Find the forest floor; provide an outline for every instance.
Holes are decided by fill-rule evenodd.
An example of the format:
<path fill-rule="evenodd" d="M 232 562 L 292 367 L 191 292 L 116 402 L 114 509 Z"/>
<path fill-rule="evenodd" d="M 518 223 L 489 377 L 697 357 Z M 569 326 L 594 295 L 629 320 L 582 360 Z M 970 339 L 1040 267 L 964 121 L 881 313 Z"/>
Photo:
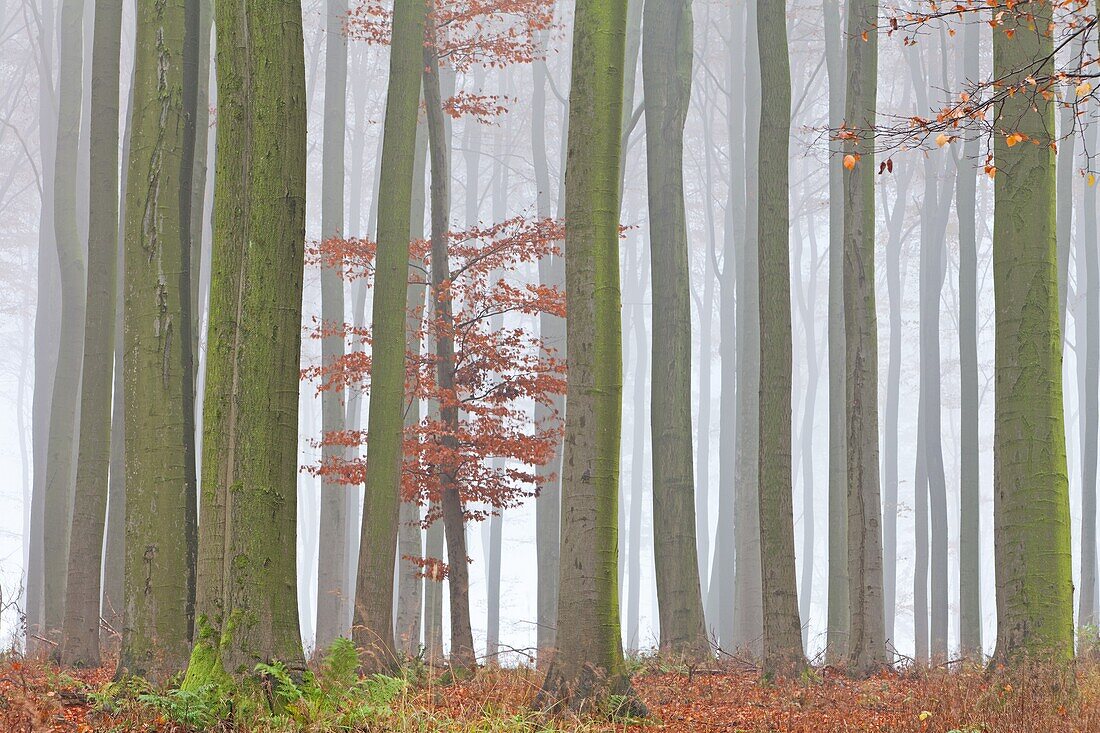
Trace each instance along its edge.
<path fill-rule="evenodd" d="M 1053 676 L 1043 674 L 1003 676 L 975 668 L 890 672 L 865 680 L 852 680 L 830 669 L 819 669 L 798 680 L 768 682 L 751 670 L 689 670 L 670 668 L 653 661 L 639 664 L 634 679 L 636 690 L 651 712 L 648 720 L 611 722 L 592 718 L 548 718 L 531 711 L 530 704 L 539 683 L 539 673 L 529 669 L 484 669 L 468 681 L 447 685 L 429 681 L 406 685 L 384 707 L 354 724 L 282 716 L 245 727 L 220 723 L 188 724 L 171 693 L 134 694 L 132 706 L 109 702 L 113 666 L 90 670 L 65 670 L 8 656 L 0 664 L 0 731 L 16 733 L 112 731 L 119 733 L 187 733 L 200 730 L 233 731 L 450 731 L 475 733 L 535 731 L 730 731 L 785 731 L 815 733 L 847 731 L 893 731 L 921 733 L 1095 733 L 1100 731 L 1100 663 L 1082 662 L 1077 665 L 1077 691 L 1071 695 L 1057 692 Z"/>

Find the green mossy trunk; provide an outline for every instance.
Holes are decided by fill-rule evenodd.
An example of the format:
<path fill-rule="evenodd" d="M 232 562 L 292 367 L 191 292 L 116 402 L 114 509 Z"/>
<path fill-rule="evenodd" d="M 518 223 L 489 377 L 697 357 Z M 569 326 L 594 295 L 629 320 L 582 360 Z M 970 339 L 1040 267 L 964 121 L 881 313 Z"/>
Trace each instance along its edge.
<path fill-rule="evenodd" d="M 52 389 L 45 475 L 43 517 L 43 621 L 42 636 L 50 642 L 59 641 L 63 625 L 73 498 L 75 449 L 77 440 L 78 404 L 82 367 L 86 282 L 84 249 L 79 232 L 76 175 L 81 122 L 83 43 L 83 0 L 64 0 L 61 5 L 58 35 L 58 119 L 54 176 L 54 226 L 57 256 L 60 267 L 60 318 L 59 345 Z"/>
<path fill-rule="evenodd" d="M 711 649 L 705 633 L 696 539 L 691 410 L 691 316 L 689 251 L 683 189 L 683 133 L 691 91 L 693 24 L 690 0 L 647 0 L 644 10 L 642 51 L 647 137 L 647 171 L 652 272 L 653 367 L 651 424 L 652 440 L 654 553 L 662 650 L 699 661 L 711 657 Z"/>
<path fill-rule="evenodd" d="M 794 540 L 792 460 L 792 330 L 789 234 L 789 133 L 791 121 L 791 85 L 784 0 L 761 0 L 758 6 L 757 29 L 760 53 L 761 112 L 758 122 L 760 134 L 758 219 L 759 247 L 760 341 L 759 345 L 760 371 L 768 377 L 760 380 L 759 417 L 759 483 L 760 553 L 762 572 L 763 664 L 765 672 L 784 674 L 797 672 L 804 663 L 798 605 Z"/>
<path fill-rule="evenodd" d="M 536 704 L 546 708 L 582 710 L 604 702 L 608 693 L 626 696 L 626 705 L 636 711 L 645 710 L 634 696 L 622 653 L 617 582 L 618 533 L 617 528 L 622 395 L 621 305 L 619 277 L 619 181 L 623 75 L 627 13 L 627 0 L 577 0 L 573 39 L 566 186 L 566 259 L 568 371 L 567 411 L 562 476 L 562 517 L 557 649 Z"/>
<path fill-rule="evenodd" d="M 293 669 L 303 667 L 296 590 L 296 485 L 301 305 L 304 263 L 306 147 L 305 81 L 302 18 L 299 0 L 251 0 L 246 4 L 218 2 L 216 12 L 219 117 L 215 174 L 214 238 L 210 294 L 207 376 L 204 408 L 202 502 L 197 598 L 199 630 L 184 686 L 197 686 L 227 674 L 237 678 L 249 674 L 256 663 L 279 659 Z"/>
<path fill-rule="evenodd" d="M 364 509 L 355 598 L 353 639 L 363 652 L 362 663 L 365 672 L 392 670 L 397 661 L 393 630 L 393 586 L 399 510 L 399 486 L 403 449 L 403 415 L 405 399 L 406 309 L 408 278 L 408 254 L 416 130 L 423 64 L 424 21 L 427 9 L 425 0 L 395 0 L 386 113 L 383 132 L 373 313 L 371 388 L 368 422 L 370 460 L 367 465 Z"/>
<path fill-rule="evenodd" d="M 862 156 L 844 175 L 844 255 L 843 270 L 847 411 L 846 415 L 847 529 L 850 620 L 847 663 L 855 674 L 868 674 L 888 664 L 884 616 L 878 420 L 878 359 L 875 276 L 874 136 L 864 135 L 845 144 L 844 153 Z M 869 129 L 875 125 L 877 97 L 877 0 L 850 0 L 848 9 L 846 77 L 847 81 L 845 120 L 850 128 Z"/>
<path fill-rule="evenodd" d="M 193 620 L 193 538 L 189 531 L 195 491 L 193 458 L 188 448 L 193 427 L 193 387 L 187 314 L 190 294 L 189 263 L 190 144 L 184 95 L 185 2 L 141 3 L 138 7 L 130 154 L 127 175 L 125 241 L 124 367 L 126 464 L 125 618 L 120 671 L 162 681 L 187 666 Z"/>
<path fill-rule="evenodd" d="M 1004 133 L 994 134 L 995 194 L 993 246 L 996 333 L 995 342 L 994 529 L 997 587 L 997 640 L 995 658 L 1004 661 L 1024 655 L 1042 655 L 1071 660 L 1074 640 L 1068 478 L 1064 425 L 1055 222 L 1055 170 L 1050 131 L 1054 129 L 1053 103 L 1031 92 L 1025 76 L 1054 73 L 1052 61 L 1033 69 L 1033 60 L 1052 54 L 1053 42 L 1047 26 L 1051 19 L 1051 5 L 1031 3 L 1025 9 L 1035 14 L 1035 30 L 1028 29 L 1011 14 L 993 32 L 993 74 L 1025 88 L 1005 100 L 994 123 L 997 129 L 1027 135 L 1027 142 L 1009 147 Z M 1018 28 L 1012 38 L 1003 32 Z"/>
<path fill-rule="evenodd" d="M 100 665 L 99 639 L 101 558 L 108 492 L 108 470 L 111 456 L 113 371 L 115 352 L 118 241 L 119 75 L 123 0 L 100 0 L 95 7 L 92 65 L 90 148 L 90 214 L 89 219 L 87 301 L 83 358 L 78 461 L 68 563 L 67 593 L 60 655 L 63 665 L 95 667 Z"/>

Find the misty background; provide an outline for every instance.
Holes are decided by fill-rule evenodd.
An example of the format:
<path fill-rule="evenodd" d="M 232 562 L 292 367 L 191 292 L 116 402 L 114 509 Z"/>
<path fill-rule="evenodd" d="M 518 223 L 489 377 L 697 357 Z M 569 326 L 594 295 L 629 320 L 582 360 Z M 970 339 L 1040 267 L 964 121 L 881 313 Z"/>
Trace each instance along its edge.
<path fill-rule="evenodd" d="M 896 440 L 898 503 L 883 510 L 897 515 L 894 646 L 900 655 L 914 655 L 914 577 L 917 552 L 917 403 L 919 387 L 919 260 L 922 232 L 942 242 L 944 280 L 939 305 L 942 442 L 948 506 L 949 645 L 958 647 L 958 526 L 960 418 L 957 225 L 952 194 L 956 166 L 981 165 L 950 148 L 894 153 L 893 171 L 877 177 L 880 431 L 884 462 Z M 743 133 L 755 128 L 759 80 L 746 64 L 745 1 L 696 0 L 692 99 L 685 132 L 685 187 L 691 253 L 696 490 L 705 496 L 707 534 L 699 543 L 709 571 L 719 536 L 728 536 L 733 526 L 718 526 L 719 462 L 735 438 L 720 426 L 720 394 L 731 386 L 723 377 L 722 340 L 737 337 L 723 316 L 723 292 L 729 299 L 737 263 L 731 253 L 749 207 L 730 190 L 753 152 Z M 60 306 L 37 292 L 41 199 L 45 184 L 39 151 L 40 117 L 56 110 L 56 36 L 47 1 L 0 0 L 0 586 L 5 604 L 19 599 L 25 562 L 31 476 L 31 402 L 34 391 L 34 324 L 36 311 Z M 829 282 L 828 87 L 821 2 L 787 3 L 792 77 L 791 233 L 794 360 L 794 514 L 800 602 L 810 656 L 824 649 L 827 588 L 828 388 L 827 327 Z M 621 596 L 624 642 L 628 650 L 654 650 L 658 637 L 650 521 L 648 216 L 645 183 L 645 116 L 632 113 L 627 147 L 621 252 L 623 296 L 624 396 L 620 518 Z M 453 122 L 453 227 L 536 213 L 531 128 L 545 128 L 556 216 L 569 71 L 572 3 L 560 2 L 554 28 L 544 36 L 549 95 L 545 120 L 531 119 L 532 63 L 458 74 L 456 90 L 498 95 L 507 112 L 484 122 L 467 116 Z M 352 37 L 349 48 L 345 169 L 347 236 L 373 236 L 388 49 Z M 983 634 L 987 654 L 994 640 L 992 512 L 993 346 L 991 247 L 992 187 L 989 178 L 978 176 L 978 284 Z M 880 40 L 879 120 L 927 113 L 957 83 L 962 43 L 941 33 L 904 49 L 899 38 Z M 534 650 L 536 627 L 534 502 L 503 513 L 500 594 L 502 650 Z M 1087 288 L 1077 254 L 1080 235 L 1074 226 L 1063 369 L 1075 548 L 1080 527 L 1081 421 L 1077 351 Z M 325 18 L 323 1 L 304 0 L 310 156 L 307 240 L 316 241 L 320 232 L 321 131 L 324 112 Z M 308 649 L 314 630 L 320 478 L 299 472 L 298 564 L 301 629 Z M 485 653 L 488 522 L 468 525 L 471 609 L 477 653 Z M 320 402 L 314 384 L 303 383 L 299 426 L 300 466 L 319 462 Z M 124 20 L 120 115 L 125 130 L 133 38 L 133 6 L 128 2 Z M 320 313 L 319 270 L 307 267 L 303 328 L 311 334 Z M 82 239 L 86 231 L 88 140 L 82 136 L 78 184 Z M 18 607 L 6 604 L 0 622 L 6 640 L 19 629 Z M 91 20 L 95 2 L 85 3 L 85 75 L 90 76 Z M 320 361 L 320 339 L 303 341 L 303 367 Z M 211 232 L 205 223 L 201 291 L 205 293 Z M 896 433 L 890 425 L 888 394 L 893 379 L 897 388 Z M 1097 193 L 1074 175 L 1074 203 Z M 639 65 L 630 113 L 643 103 Z M 346 321 L 353 321 L 355 298 L 349 297 Z M 892 257 L 900 278 L 888 283 Z M 891 472 L 883 468 L 884 497 Z"/>

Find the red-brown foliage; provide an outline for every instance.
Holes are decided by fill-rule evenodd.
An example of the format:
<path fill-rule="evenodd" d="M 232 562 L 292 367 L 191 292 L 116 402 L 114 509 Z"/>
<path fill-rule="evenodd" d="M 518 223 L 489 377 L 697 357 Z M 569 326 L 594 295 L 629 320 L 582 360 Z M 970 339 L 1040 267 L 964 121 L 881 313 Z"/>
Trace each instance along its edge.
<path fill-rule="evenodd" d="M 553 252 L 563 235 L 561 224 L 550 220 L 532 221 L 516 218 L 494 225 L 451 234 L 449 247 L 452 279 L 433 298 L 451 298 L 454 304 L 455 390 L 443 390 L 436 381 L 436 359 L 430 349 L 410 350 L 406 362 L 407 394 L 432 405 L 457 407 L 460 418 L 458 432 L 452 435 L 433 410 L 406 430 L 402 490 L 404 499 L 424 504 L 440 498 L 440 466 L 453 467 L 469 519 L 482 519 L 490 509 L 508 508 L 535 494 L 545 477 L 538 477 L 534 467 L 548 463 L 561 436 L 561 420 L 556 416 L 544 424 L 534 424 L 532 408 L 536 402 L 550 407 L 565 390 L 565 363 L 519 317 L 547 313 L 564 317 L 564 294 L 556 288 L 525 282 L 514 274 Z M 369 391 L 370 357 L 361 349 L 347 349 L 344 357 L 333 363 L 306 368 L 302 376 L 317 382 L 320 389 Z M 373 278 L 374 243 L 368 240 L 330 240 L 311 250 L 311 259 L 318 264 L 341 267 L 348 279 Z M 365 476 L 365 460 L 350 450 L 347 456 L 313 468 L 316 472 L 342 483 L 361 484 Z M 411 343 L 430 342 L 442 335 L 445 323 L 418 310 L 411 319 L 418 324 Z M 370 329 L 343 324 L 320 324 L 315 336 L 341 332 L 352 343 L 370 344 Z M 430 259 L 428 242 L 418 241 L 411 244 L 411 255 L 422 275 L 413 279 L 409 287 L 425 288 Z M 365 431 L 349 430 L 324 436 L 324 443 L 354 448 L 367 444 Z M 436 520 L 430 513 L 425 522 Z"/>

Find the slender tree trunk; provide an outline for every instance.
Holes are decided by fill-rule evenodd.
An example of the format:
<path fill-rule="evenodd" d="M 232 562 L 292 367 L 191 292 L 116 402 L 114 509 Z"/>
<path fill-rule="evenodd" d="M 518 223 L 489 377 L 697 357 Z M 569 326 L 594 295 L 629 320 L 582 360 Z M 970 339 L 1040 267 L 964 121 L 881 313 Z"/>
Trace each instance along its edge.
<path fill-rule="evenodd" d="M 124 619 L 125 597 L 124 587 L 125 553 L 125 401 L 124 361 L 125 341 L 125 261 L 126 199 L 124 194 L 119 201 L 119 213 L 116 231 L 116 289 L 111 430 L 111 450 L 108 483 L 108 498 L 106 536 L 103 552 L 103 593 L 101 614 L 113 639 L 117 638 Z M 129 161 L 131 146 L 134 91 L 133 77 L 131 80 L 126 111 L 121 161 Z M 120 167 L 120 191 L 126 194 L 128 183 L 128 164 Z"/>
<path fill-rule="evenodd" d="M 74 468 L 85 319 L 85 295 L 86 283 L 84 250 L 78 226 L 77 168 L 81 121 L 83 46 L 83 0 L 62 0 L 59 21 L 59 66 L 58 119 L 54 166 L 54 229 L 60 273 L 60 316 L 59 346 L 50 407 L 49 432 L 45 472 L 43 528 L 44 565 L 44 636 L 52 642 L 59 641 L 63 624 L 73 497 Z"/>
<path fill-rule="evenodd" d="M 917 455 L 915 465 L 914 488 L 914 538 L 915 546 L 913 600 L 914 616 L 914 660 L 918 665 L 926 666 L 930 660 L 928 573 L 929 569 L 929 530 L 927 453 L 925 446 L 927 432 L 925 425 L 928 406 L 918 399 L 917 440 Z"/>
<path fill-rule="evenodd" d="M 641 245 L 636 248 L 637 266 L 630 269 L 637 274 L 631 296 L 631 327 L 634 342 L 632 400 L 633 419 L 632 424 L 631 483 L 629 513 L 625 548 L 628 584 L 625 616 L 627 652 L 636 653 L 640 646 L 640 607 L 642 512 L 645 482 L 646 432 L 645 428 L 646 392 L 650 363 L 644 316 L 647 292 L 645 285 L 649 278 L 650 260 L 645 256 L 645 238 L 640 238 Z"/>
<path fill-rule="evenodd" d="M 426 45 L 424 52 L 424 95 L 427 117 L 431 174 L 431 272 L 436 336 L 434 343 L 437 366 L 437 384 L 440 391 L 440 418 L 445 432 L 441 439 L 447 452 L 456 452 L 459 426 L 458 399 L 455 389 L 455 351 L 448 251 L 450 208 L 450 171 L 447 132 L 444 123 L 439 77 L 439 61 L 434 48 Z M 442 516 L 447 544 L 451 637 L 450 659 L 452 668 L 462 671 L 471 670 L 476 665 L 470 615 L 468 568 L 464 509 L 455 465 L 439 465 Z M 428 37 L 435 41 L 435 28 Z"/>
<path fill-rule="evenodd" d="M 843 281 L 844 263 L 844 173 L 841 166 L 842 144 L 835 140 L 830 142 L 829 185 L 829 304 L 828 327 L 829 402 L 828 601 L 826 663 L 837 663 L 847 656 L 850 627 L 847 508 L 847 471 L 845 318 Z M 842 21 L 839 0 L 823 0 L 826 65 L 829 82 L 828 101 L 829 127 L 836 130 L 845 119 L 846 102 L 845 57 L 843 48 Z"/>
<path fill-rule="evenodd" d="M 865 136 L 845 145 L 846 152 L 863 156 L 844 176 L 844 305 L 846 356 L 849 603 L 851 616 L 848 662 L 856 673 L 867 673 L 888 664 L 884 623 L 878 437 L 878 368 L 874 262 L 875 229 L 873 136 Z M 847 86 L 845 116 L 849 126 L 862 130 L 875 124 L 877 71 L 877 0 L 850 0 L 848 8 Z M 866 31 L 868 40 L 860 38 Z"/>
<path fill-rule="evenodd" d="M 923 407 L 923 441 L 930 515 L 931 623 L 930 654 L 938 662 L 945 661 L 947 654 L 948 601 L 947 514 L 946 480 L 942 448 L 940 334 L 940 304 L 945 273 L 944 238 L 941 223 L 945 226 L 952 192 L 946 186 L 943 156 L 924 157 L 924 191 L 921 210 L 921 242 L 919 276 L 920 403 Z M 919 109 L 930 109 L 931 105 L 927 89 L 931 81 L 931 70 L 923 68 L 926 60 L 911 46 L 908 57 Z M 924 505 L 924 498 L 918 497 L 918 508 Z"/>
<path fill-rule="evenodd" d="M 52 3 L 43 3 L 41 29 L 37 41 L 39 81 L 38 117 L 42 179 L 42 198 L 39 218 L 34 345 L 34 390 L 32 398 L 32 452 L 33 477 L 27 557 L 26 592 L 26 649 L 31 655 L 39 651 L 44 630 L 44 526 L 46 471 L 54 377 L 57 366 L 60 316 L 55 304 L 60 297 L 60 288 L 55 229 L 54 177 L 56 148 L 57 102 L 53 76 L 53 48 L 54 20 Z"/>
<path fill-rule="evenodd" d="M 1078 627 L 1096 628 L 1098 620 L 1096 601 L 1097 585 L 1097 505 L 1096 492 L 1097 474 L 1098 390 L 1100 386 L 1100 338 L 1097 333 L 1100 322 L 1100 255 L 1097 251 L 1097 205 L 1095 188 L 1086 186 L 1083 192 L 1084 201 L 1082 207 L 1083 231 L 1082 246 L 1078 248 L 1078 257 L 1084 260 L 1084 278 L 1078 277 L 1078 298 L 1084 297 L 1084 315 L 1079 310 L 1074 319 L 1082 318 L 1085 328 L 1077 343 L 1078 363 L 1084 367 L 1079 372 L 1081 439 L 1081 510 L 1082 520 L 1080 538 L 1081 570 Z M 1087 125 L 1083 131 L 1086 150 L 1095 149 L 1097 138 L 1096 125 Z"/>
<path fill-rule="evenodd" d="M 537 703 L 544 707 L 582 710 L 600 702 L 608 692 L 620 696 L 620 712 L 644 712 L 644 708 L 633 694 L 622 653 L 617 584 L 617 504 L 621 431 L 622 377 L 617 184 L 621 162 L 622 93 L 627 11 L 626 0 L 577 0 L 575 16 L 566 187 L 566 258 L 569 361 L 563 492 L 558 651 L 547 674 Z"/>
<path fill-rule="evenodd" d="M 488 662 L 499 666 L 500 637 L 501 575 L 504 508 L 492 512 L 483 526 L 486 562 L 487 612 L 486 627 L 486 655 Z M 505 161 L 507 153 L 505 136 L 498 130 L 494 147 L 493 205 L 492 223 L 504 222 L 508 214 L 509 168 Z M 499 75 L 502 92 L 506 97 L 513 94 L 506 71 L 500 71 Z M 490 321 L 491 330 L 498 332 L 503 329 L 503 314 L 497 314 Z M 498 468 L 502 468 L 505 459 L 495 458 L 489 461 Z M 476 210 L 467 210 L 467 220 L 473 222 L 476 218 Z M 503 273 L 495 273 L 498 278 Z"/>
<path fill-rule="evenodd" d="M 691 90 L 693 24 L 690 0 L 648 0 L 644 11 L 643 80 L 646 103 L 647 170 L 652 267 L 653 375 L 651 383 L 651 411 L 653 490 L 653 536 L 662 650 L 697 660 L 711 656 L 705 632 L 699 577 L 695 522 L 691 409 L 691 321 L 689 252 L 683 188 L 683 132 Z"/>
<path fill-rule="evenodd" d="M 1054 155 L 1048 144 L 1053 124 L 1053 103 L 1026 93 L 1006 100 L 995 123 L 1007 125 L 1039 143 L 1008 147 L 1004 136 L 995 136 L 994 274 L 996 322 L 995 358 L 996 394 L 994 449 L 994 531 L 997 580 L 997 659 L 1007 660 L 1023 653 L 1046 653 L 1065 660 L 1073 656 L 1073 623 L 1069 501 L 1062 394 L 1061 341 L 1058 326 L 1058 290 L 1055 221 Z M 1010 38 L 1004 32 L 993 33 L 994 76 L 1005 77 L 1008 84 L 1022 83 L 1032 60 L 1051 54 L 1053 43 L 1050 33 L 1051 8 L 1042 4 L 1034 9 L 1036 32 L 1028 31 L 1010 14 L 1004 21 L 1004 30 L 1021 29 Z M 1052 74 L 1054 62 L 1048 61 L 1032 73 Z"/>
<path fill-rule="evenodd" d="M 763 619 L 758 487 L 760 366 L 759 351 L 758 224 L 757 220 L 759 127 L 756 123 L 760 116 L 759 53 L 757 30 L 757 4 L 750 1 L 747 5 L 745 47 L 746 90 L 745 95 L 745 232 L 739 261 L 737 294 L 738 366 L 737 448 L 735 474 L 735 505 L 734 538 L 736 544 L 734 576 L 734 648 L 746 650 L 758 657 L 762 650 Z"/>
<path fill-rule="evenodd" d="M 421 566 L 409 559 L 424 557 L 424 533 L 422 528 L 419 504 L 402 496 L 399 511 L 397 587 L 395 641 L 398 651 L 411 659 L 420 653 L 421 625 L 421 608 L 424 596 L 424 580 L 421 576 Z M 406 307 L 407 317 L 407 353 L 412 357 L 420 356 L 422 350 L 421 331 L 425 310 L 426 282 L 422 274 L 425 263 L 419 261 L 410 265 Z M 412 203 L 411 207 L 410 240 L 424 239 L 424 213 L 426 209 L 426 195 L 425 176 L 428 142 L 426 125 L 418 124 L 416 133 Z M 404 423 L 407 430 L 419 424 L 421 417 L 421 401 L 414 395 L 408 395 Z"/>
<path fill-rule="evenodd" d="M 979 440 L 979 409 L 977 307 L 978 300 L 977 261 L 977 213 L 976 209 L 977 165 L 980 144 L 977 139 L 967 139 L 963 144 L 963 154 L 957 162 L 956 210 L 959 229 L 959 316 L 961 425 L 960 434 L 960 543 L 959 547 L 960 625 L 960 648 L 963 656 L 980 660 L 982 653 L 981 574 Z M 976 80 L 979 74 L 979 32 L 976 26 L 968 23 L 963 30 L 961 79 Z M 1063 224 L 1060 220 L 1057 228 L 1061 233 Z M 1071 142 L 1064 139 L 1063 146 Z"/>
<path fill-rule="evenodd" d="M 627 653 L 637 651 L 640 596 L 641 512 L 645 490 L 644 463 L 645 422 L 644 418 L 645 408 L 644 390 L 649 362 L 645 343 L 644 302 L 648 277 L 648 265 L 642 266 L 647 239 L 639 236 L 632 251 L 638 258 L 639 269 L 630 272 L 645 270 L 645 274 L 635 279 L 638 294 L 630 299 L 636 305 L 630 309 L 630 329 L 634 331 L 638 358 L 645 352 L 645 362 L 638 361 L 633 379 L 632 420 L 633 427 L 631 464 L 629 489 L 621 475 L 618 511 L 618 521 L 620 549 L 617 567 L 620 601 L 626 596 L 626 624 Z M 624 193 L 628 162 L 628 152 L 633 131 L 640 119 L 633 116 L 638 63 L 642 37 L 643 0 L 627 0 L 627 23 L 625 47 L 621 145 L 622 161 L 618 177 L 619 219 L 623 219 Z"/>
<path fill-rule="evenodd" d="M 798 604 L 794 539 L 792 460 L 792 346 L 789 229 L 789 133 L 791 118 L 791 85 L 787 43 L 785 6 L 783 0 L 764 0 L 758 4 L 757 36 L 759 41 L 761 102 L 758 137 L 766 141 L 759 151 L 758 225 L 759 229 L 759 368 L 768 378 L 760 380 L 759 407 L 759 535 L 762 576 L 763 660 L 764 671 L 787 674 L 804 664 Z"/>
<path fill-rule="evenodd" d="M 297 0 L 254 0 L 246 5 L 218 3 L 216 16 L 219 117 L 217 136 L 215 227 L 216 254 L 212 262 L 208 364 L 204 416 L 203 509 L 198 602 L 201 623 L 184 686 L 193 689 L 227 674 L 237 677 L 249 674 L 257 662 L 284 661 L 292 670 L 304 667 L 296 595 L 297 451 L 305 215 L 306 147 L 306 100 L 301 7 Z M 245 327 L 255 323 L 270 324 L 261 332 Z M 270 245 L 260 250 L 251 245 L 258 240 Z"/>
<path fill-rule="evenodd" d="M 738 365 L 743 346 L 740 342 L 743 314 L 738 304 L 741 272 L 750 266 L 742 260 L 741 245 L 744 238 L 745 203 L 744 117 L 741 110 L 744 93 L 744 57 L 740 51 L 744 41 L 744 5 L 730 2 L 730 39 L 726 56 L 728 62 L 727 75 L 731 82 L 726 99 L 727 136 L 730 153 L 728 181 L 729 185 L 724 225 L 724 243 L 723 266 L 720 275 L 720 300 L 719 305 L 721 380 L 719 460 L 719 505 L 708 602 L 708 616 L 717 636 L 720 647 L 728 651 L 734 649 L 735 559 L 735 535 L 737 521 L 736 492 L 736 453 L 741 423 L 738 409 L 740 384 Z"/>
<path fill-rule="evenodd" d="M 561 465 L 561 445 L 559 441 L 550 463 L 536 467 L 541 487 L 536 499 L 537 611 L 537 663 L 540 668 L 547 666 L 555 645 L 558 590 L 561 507 L 560 475 Z M 546 102 L 547 66 L 544 59 L 533 61 L 532 122 L 533 165 L 535 176 L 537 217 L 545 220 L 551 216 L 551 189 L 545 133 L 546 125 Z M 564 320 L 551 315 L 541 314 L 539 320 L 539 333 L 544 346 L 543 356 L 564 358 Z M 548 255 L 538 260 L 539 284 L 564 288 L 564 263 L 561 255 Z M 537 403 L 535 410 L 535 423 L 541 425 L 561 425 L 565 406 L 563 397 L 555 397 L 549 408 Z"/>
<path fill-rule="evenodd" d="M 62 645 L 60 657 L 64 665 L 94 667 L 100 665 L 99 642 L 101 564 L 110 456 L 112 394 L 116 305 L 118 232 L 119 78 L 122 14 L 122 0 L 102 0 L 96 4 L 92 57 L 90 195 L 87 296 L 79 434 L 79 461 L 77 465 Z"/>
<path fill-rule="evenodd" d="M 365 671 L 392 670 L 397 657 L 393 647 L 392 594 L 399 511 L 399 487 L 402 446 L 405 369 L 408 245 L 418 103 L 420 98 L 424 17 L 427 9 L 425 0 L 397 0 L 394 7 L 389 82 L 379 185 L 378 250 L 375 281 L 370 405 L 368 419 L 372 458 L 367 465 L 365 497 L 355 597 L 354 641 L 367 651 L 362 663 Z"/>
<path fill-rule="evenodd" d="M 811 211 L 807 213 L 808 219 L 807 229 L 810 246 L 809 260 L 810 268 L 809 283 L 803 288 L 802 279 L 798 277 L 797 300 L 804 330 L 807 377 L 800 435 L 800 454 L 803 487 L 803 549 L 801 581 L 799 600 L 799 614 L 802 624 L 802 638 L 803 650 L 807 647 L 809 640 L 810 607 L 813 587 L 815 552 L 815 520 L 814 497 L 815 482 L 814 459 L 814 432 L 818 386 L 820 379 L 820 366 L 817 343 L 815 306 L 817 302 L 819 257 L 816 230 L 816 218 Z M 794 232 L 796 262 L 801 262 L 802 256 L 801 232 L 796 220 Z"/>
<path fill-rule="evenodd" d="M 710 495 L 710 481 L 713 383 L 712 376 L 714 349 L 713 341 L 715 300 L 717 239 L 715 221 L 715 188 L 713 167 L 715 163 L 715 142 L 712 131 L 710 97 L 708 92 L 703 121 L 705 148 L 705 205 L 704 212 L 707 230 L 707 248 L 704 256 L 702 304 L 700 308 L 699 383 L 699 408 L 696 431 L 699 441 L 695 459 L 695 515 L 699 577 L 705 608 L 709 608 L 710 580 L 708 574 L 711 556 L 709 499 Z M 705 617 L 705 627 L 708 631 L 711 619 Z M 708 12 L 704 22 L 709 24 L 710 16 Z"/>
<path fill-rule="evenodd" d="M 886 249 L 887 281 L 889 305 L 889 340 L 883 448 L 883 547 L 884 563 L 883 572 L 886 640 L 892 644 L 895 639 L 897 576 L 897 542 L 899 473 L 898 462 L 900 383 L 902 360 L 902 308 L 904 297 L 904 282 L 901 263 L 909 196 L 908 192 L 914 166 L 907 166 L 895 176 L 897 181 L 894 203 L 887 219 L 889 237 Z"/>
<path fill-rule="evenodd" d="M 326 58 L 322 172 L 321 239 L 344 237 L 344 165 L 347 63 L 347 39 L 343 28 L 348 8 L 346 0 L 327 0 L 325 11 Z M 344 531 L 353 497 L 350 492 L 358 489 L 322 475 L 318 571 L 316 646 L 318 650 L 326 650 L 335 638 L 348 635 L 350 631 L 346 624 L 351 597 L 347 586 L 349 557 Z M 331 365 L 343 358 L 345 343 L 342 331 L 344 321 L 344 287 L 342 266 L 325 267 L 321 271 L 321 318 L 326 334 L 321 343 L 322 364 Z M 321 400 L 322 432 L 326 435 L 344 430 L 346 426 L 342 392 L 333 389 L 323 391 Z M 340 445 L 325 445 L 322 449 L 322 464 L 343 459 L 346 450 Z"/>
<path fill-rule="evenodd" d="M 126 209 L 124 365 L 126 437 L 126 472 L 125 621 L 120 671 L 162 680 L 186 667 L 194 617 L 194 549 L 192 532 L 195 487 L 193 455 L 189 452 L 194 414 L 189 312 L 190 202 L 194 130 L 187 109 L 188 13 L 186 7 L 143 4 L 138 8 L 131 151 L 127 174 Z"/>
<path fill-rule="evenodd" d="M 213 17 L 213 0 L 190 0 L 189 13 L 196 27 L 190 48 L 194 54 L 195 77 L 193 112 L 195 134 L 190 217 L 191 244 L 190 248 L 192 328 L 191 341 L 196 388 L 200 382 L 199 355 L 204 308 L 203 293 L 200 286 L 203 281 L 204 250 L 210 246 L 203 236 L 210 213 L 207 207 L 208 158 L 211 98 L 210 89 Z M 196 392 L 195 407 L 197 413 L 202 413 L 201 395 Z"/>

